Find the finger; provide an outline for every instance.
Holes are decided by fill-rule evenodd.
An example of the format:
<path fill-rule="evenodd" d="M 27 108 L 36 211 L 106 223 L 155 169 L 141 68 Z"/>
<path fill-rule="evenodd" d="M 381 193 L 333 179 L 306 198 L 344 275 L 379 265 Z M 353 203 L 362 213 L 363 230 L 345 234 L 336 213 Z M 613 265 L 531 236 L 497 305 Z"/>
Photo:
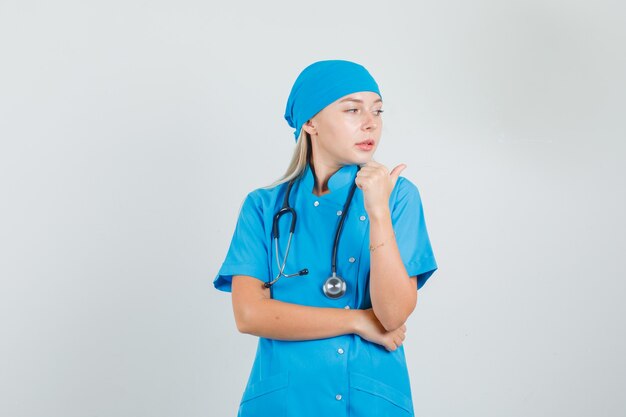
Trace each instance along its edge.
<path fill-rule="evenodd" d="M 365 169 L 369 169 L 373 167 L 377 166 L 378 163 L 372 159 L 361 165 L 361 170 Z"/>
<path fill-rule="evenodd" d="M 362 168 L 358 171 L 357 175 L 361 174 L 361 175 L 374 172 L 378 169 L 379 169 L 377 165 L 369 164 L 369 163 L 365 165 L 361 167 Z"/>
<path fill-rule="evenodd" d="M 394 186 L 401 172 L 407 167 L 406 164 L 399 164 L 391 171 L 390 175 L 392 179 Z"/>

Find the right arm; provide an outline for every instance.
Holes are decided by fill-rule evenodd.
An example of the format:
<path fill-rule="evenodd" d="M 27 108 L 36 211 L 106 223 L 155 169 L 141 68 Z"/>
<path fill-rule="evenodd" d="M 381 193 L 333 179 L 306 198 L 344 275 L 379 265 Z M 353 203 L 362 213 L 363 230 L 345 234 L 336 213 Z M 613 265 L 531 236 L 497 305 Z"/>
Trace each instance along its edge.
<path fill-rule="evenodd" d="M 377 319 L 372 310 L 314 307 L 285 302 L 270 298 L 270 289 L 264 287 L 262 281 L 253 277 L 242 275 L 235 275 L 232 279 L 232 298 L 234 315 L 237 327 L 240 332 L 277 340 L 305 340 L 320 339 L 354 333 L 365 339 L 384 346 L 389 350 L 394 350 L 404 341 L 406 328 L 404 324 L 397 329 L 387 332 Z"/>

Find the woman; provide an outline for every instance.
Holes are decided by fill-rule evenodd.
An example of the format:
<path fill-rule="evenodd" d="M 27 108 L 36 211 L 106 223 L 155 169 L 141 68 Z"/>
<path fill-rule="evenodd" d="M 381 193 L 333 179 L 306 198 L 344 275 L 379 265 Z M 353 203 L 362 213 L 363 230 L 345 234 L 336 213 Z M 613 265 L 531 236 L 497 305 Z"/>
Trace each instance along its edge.
<path fill-rule="evenodd" d="M 287 102 L 285 117 L 291 127 L 295 128 L 296 148 L 292 162 L 283 178 L 270 186 L 251 191 L 244 201 L 227 256 L 213 284 L 218 290 L 231 291 L 236 324 L 240 332 L 259 336 L 257 353 L 239 408 L 239 416 L 413 416 L 413 408 L 409 378 L 402 343 L 405 337 L 406 321 L 416 305 L 417 291 L 437 268 L 428 236 L 418 188 L 399 174 L 406 166 L 402 164 L 390 170 L 371 159 L 380 141 L 382 125 L 382 98 L 377 83 L 363 66 L 343 59 L 314 62 L 304 69 L 295 81 Z M 293 235 L 289 235 L 293 217 L 288 208 L 277 218 L 287 196 L 288 204 L 296 213 Z"/>

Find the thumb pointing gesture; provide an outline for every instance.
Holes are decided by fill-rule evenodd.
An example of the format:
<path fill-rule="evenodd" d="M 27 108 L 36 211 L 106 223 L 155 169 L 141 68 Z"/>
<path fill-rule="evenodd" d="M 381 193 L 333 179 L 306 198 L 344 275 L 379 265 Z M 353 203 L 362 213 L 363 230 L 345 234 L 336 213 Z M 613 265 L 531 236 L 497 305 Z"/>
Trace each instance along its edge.
<path fill-rule="evenodd" d="M 396 186 L 395 185 L 400 174 L 406 167 L 406 165 L 404 164 L 399 164 L 401 165 L 397 165 L 391 172 L 390 175 L 392 182 L 392 188 Z"/>

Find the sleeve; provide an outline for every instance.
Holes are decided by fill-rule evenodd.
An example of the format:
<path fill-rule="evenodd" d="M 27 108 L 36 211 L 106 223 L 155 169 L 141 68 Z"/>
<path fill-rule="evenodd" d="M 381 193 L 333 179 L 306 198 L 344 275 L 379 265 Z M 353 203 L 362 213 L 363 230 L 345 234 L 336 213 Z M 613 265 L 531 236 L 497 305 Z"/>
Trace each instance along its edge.
<path fill-rule="evenodd" d="M 268 247 L 260 202 L 250 193 L 245 199 L 241 209 L 226 257 L 218 273 L 213 282 L 214 287 L 221 291 L 232 292 L 232 275 L 248 275 L 266 282 L 269 275 L 268 254 Z"/>
<path fill-rule="evenodd" d="M 421 288 L 429 278 L 438 268 L 430 242 L 425 221 L 424 211 L 418 189 L 415 185 L 404 177 L 400 177 L 397 184 L 398 189 L 396 199 L 392 209 L 392 222 L 400 254 L 409 276 L 417 276 L 417 289 Z"/>

